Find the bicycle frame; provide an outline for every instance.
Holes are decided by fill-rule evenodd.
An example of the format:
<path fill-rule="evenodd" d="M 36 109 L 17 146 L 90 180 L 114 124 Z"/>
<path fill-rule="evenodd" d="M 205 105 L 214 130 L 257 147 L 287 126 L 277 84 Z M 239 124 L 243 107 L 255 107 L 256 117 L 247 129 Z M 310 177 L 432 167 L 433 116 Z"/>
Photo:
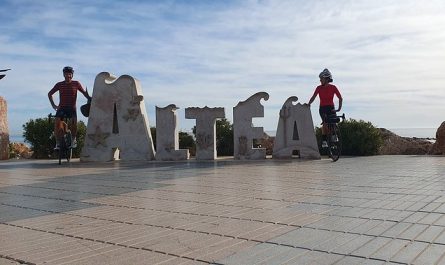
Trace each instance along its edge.
<path fill-rule="evenodd" d="M 69 124 L 71 123 L 71 118 L 64 116 L 65 117 L 61 117 L 61 124 L 59 128 L 58 127 L 59 133 L 54 137 L 59 137 L 59 147 L 58 154 L 59 166 L 61 163 L 63 158 L 66 158 L 69 163 L 72 157 L 72 136 L 71 132 L 69 128 Z M 55 117 L 54 115 L 50 114 L 48 115 L 50 121 L 51 117 Z"/>
<path fill-rule="evenodd" d="M 342 149 L 340 131 L 338 127 L 337 123 L 344 120 L 345 118 L 345 114 L 338 116 L 334 114 L 329 117 L 324 116 L 324 122 L 322 123 L 326 123 L 327 135 L 326 133 L 328 148 L 329 156 L 333 161 L 334 162 L 338 160 L 341 154 L 341 147 Z"/>

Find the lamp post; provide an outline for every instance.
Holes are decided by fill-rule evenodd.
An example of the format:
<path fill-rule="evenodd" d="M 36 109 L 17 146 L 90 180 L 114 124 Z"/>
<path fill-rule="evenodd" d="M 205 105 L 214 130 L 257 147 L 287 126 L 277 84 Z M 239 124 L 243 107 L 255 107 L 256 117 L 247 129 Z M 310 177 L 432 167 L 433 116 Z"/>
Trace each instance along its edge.
<path fill-rule="evenodd" d="M 0 73 L 5 72 L 10 70 L 12 69 L 2 69 L 4 70 L 0 70 Z M 1 80 L 4 76 L 5 78 L 5 74 L 0 74 L 0 78 Z"/>

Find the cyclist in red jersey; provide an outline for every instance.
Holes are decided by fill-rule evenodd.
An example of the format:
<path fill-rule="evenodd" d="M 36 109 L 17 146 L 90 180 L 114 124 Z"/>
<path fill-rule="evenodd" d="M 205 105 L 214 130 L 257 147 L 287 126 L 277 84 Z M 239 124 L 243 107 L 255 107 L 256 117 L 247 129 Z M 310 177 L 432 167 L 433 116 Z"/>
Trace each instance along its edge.
<path fill-rule="evenodd" d="M 62 122 L 61 118 L 65 115 L 67 117 L 71 118 L 71 124 L 69 124 L 72 133 L 73 139 L 72 146 L 74 149 L 77 145 L 76 134 L 77 136 L 77 114 L 76 109 L 77 91 L 81 92 L 87 99 L 91 99 L 91 98 L 78 81 L 72 80 L 74 72 L 73 67 L 67 66 L 63 68 L 64 81 L 59 82 L 49 91 L 48 96 L 50 102 L 52 106 L 56 111 L 54 133 L 56 137 L 56 146 L 55 150 L 59 148 L 59 139 L 64 135 L 60 135 L 62 130 Z M 59 105 L 55 105 L 53 98 L 53 94 L 59 91 Z"/>
<path fill-rule="evenodd" d="M 327 137 L 326 139 L 327 129 L 325 123 L 325 117 L 341 110 L 342 106 L 342 97 L 339 91 L 336 86 L 329 83 L 333 82 L 332 75 L 328 69 L 324 69 L 319 75 L 321 85 L 317 86 L 313 94 L 308 103 L 310 105 L 315 99 L 318 94 L 320 100 L 320 104 L 319 113 L 321 117 L 323 122 L 322 129 L 322 147 L 327 147 Z M 337 96 L 339 102 L 338 109 L 335 109 L 334 99 L 334 95 Z"/>

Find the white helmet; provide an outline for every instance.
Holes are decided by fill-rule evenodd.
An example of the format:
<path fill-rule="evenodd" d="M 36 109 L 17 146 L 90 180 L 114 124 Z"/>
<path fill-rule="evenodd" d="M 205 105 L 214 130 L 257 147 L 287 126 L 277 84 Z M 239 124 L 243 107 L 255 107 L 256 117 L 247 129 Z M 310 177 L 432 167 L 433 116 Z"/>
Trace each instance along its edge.
<path fill-rule="evenodd" d="M 330 72 L 326 67 L 319 75 L 319 78 L 324 78 L 328 79 L 328 82 L 332 82 L 333 81 L 332 76 Z"/>

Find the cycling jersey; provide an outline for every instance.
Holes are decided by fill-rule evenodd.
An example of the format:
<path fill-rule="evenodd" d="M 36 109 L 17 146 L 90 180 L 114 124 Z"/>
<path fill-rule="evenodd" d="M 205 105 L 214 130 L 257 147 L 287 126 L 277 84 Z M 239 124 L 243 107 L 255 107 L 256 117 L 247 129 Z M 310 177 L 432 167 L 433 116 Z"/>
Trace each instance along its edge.
<path fill-rule="evenodd" d="M 330 84 L 326 84 L 325 86 L 321 85 L 317 87 L 314 93 L 315 95 L 318 94 L 320 99 L 320 107 L 323 106 L 334 106 L 334 103 L 333 98 L 335 94 L 340 100 L 342 97 L 339 91 L 335 85 Z"/>
<path fill-rule="evenodd" d="M 80 82 L 74 80 L 69 83 L 68 83 L 64 81 L 59 82 L 50 90 L 49 95 L 51 96 L 58 91 L 59 91 L 59 108 L 70 108 L 75 109 L 76 107 L 77 91 L 84 93 L 82 94 L 86 94 L 86 92 L 81 85 Z"/>

